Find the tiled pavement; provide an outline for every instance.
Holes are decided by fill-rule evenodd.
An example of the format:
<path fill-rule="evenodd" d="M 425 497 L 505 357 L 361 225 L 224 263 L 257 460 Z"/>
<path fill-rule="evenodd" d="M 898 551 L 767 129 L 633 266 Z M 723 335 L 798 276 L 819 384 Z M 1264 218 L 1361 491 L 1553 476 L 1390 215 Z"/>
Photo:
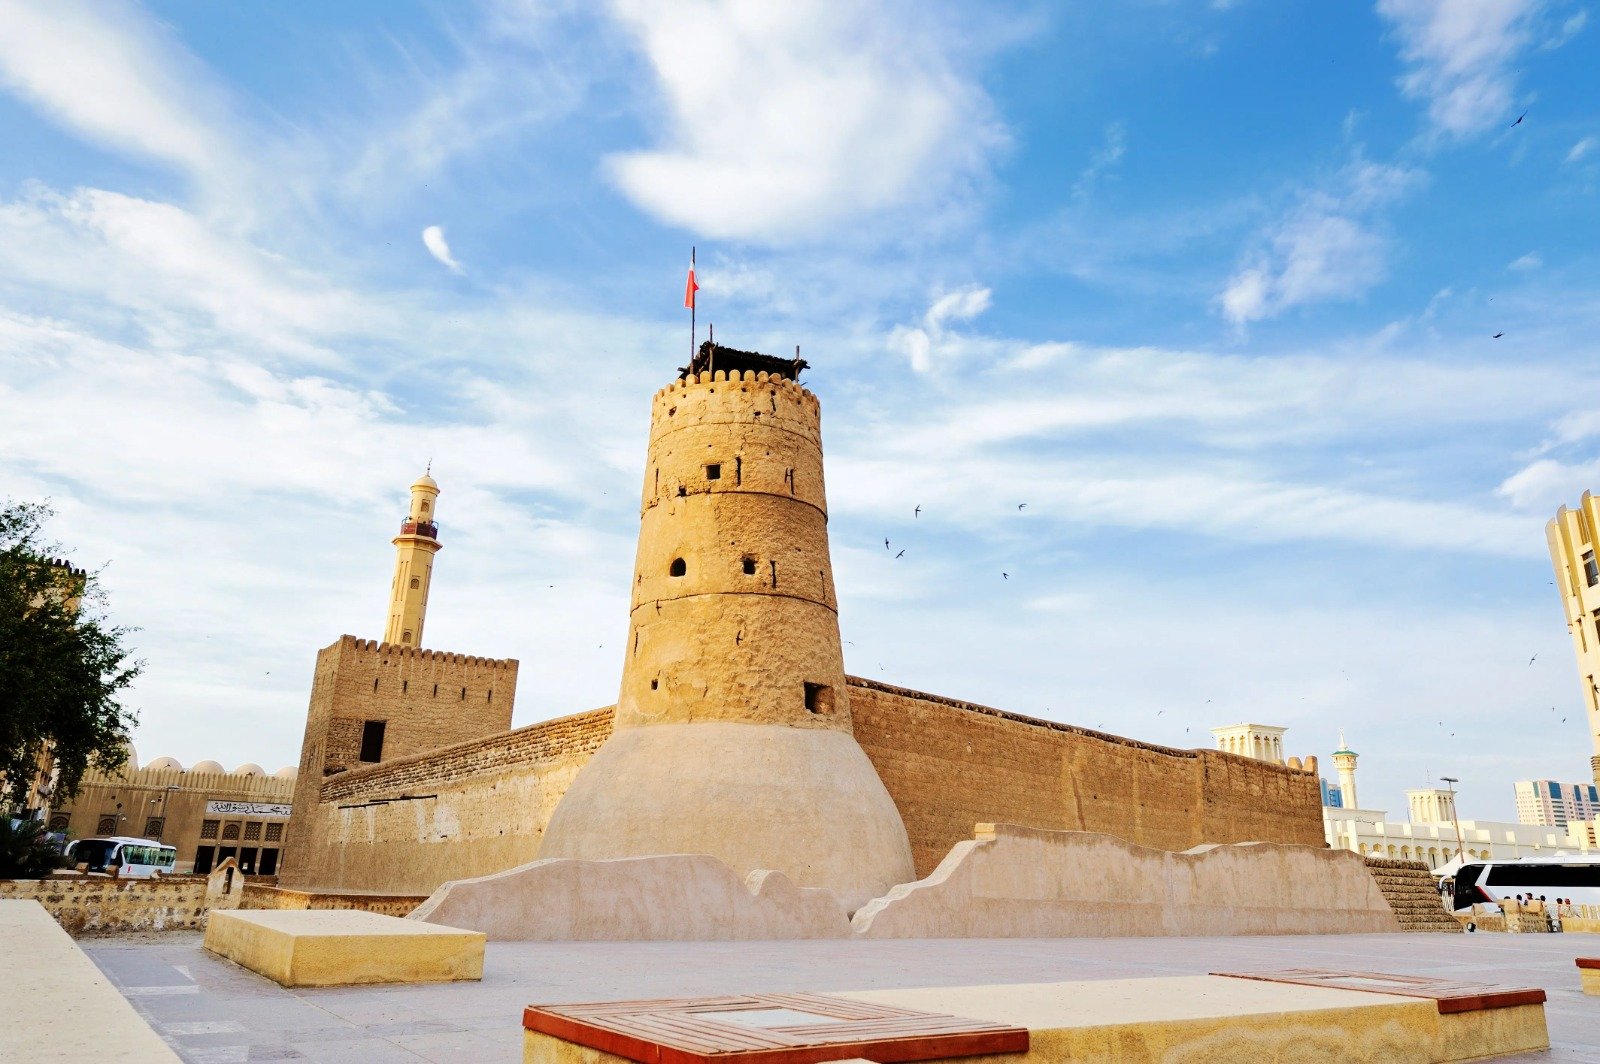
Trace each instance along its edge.
<path fill-rule="evenodd" d="M 1600 954 L 1600 935 L 1399 935 L 1194 939 L 817 941 L 733 943 L 490 943 L 482 983 L 289 991 L 202 950 L 197 932 L 118 938 L 84 938 L 79 944 L 177 1052 L 193 1064 L 256 1061 L 399 1062 L 430 1061 L 511 1064 L 521 1059 L 520 1009 L 527 1004 L 777 990 L 828 990 L 1113 978 L 1296 967 L 1338 968 L 1541 986 L 1547 990 L 1552 1052 L 1509 1058 L 1529 1064 L 1600 1064 L 1600 998 L 1582 996 L 1573 957 Z"/>

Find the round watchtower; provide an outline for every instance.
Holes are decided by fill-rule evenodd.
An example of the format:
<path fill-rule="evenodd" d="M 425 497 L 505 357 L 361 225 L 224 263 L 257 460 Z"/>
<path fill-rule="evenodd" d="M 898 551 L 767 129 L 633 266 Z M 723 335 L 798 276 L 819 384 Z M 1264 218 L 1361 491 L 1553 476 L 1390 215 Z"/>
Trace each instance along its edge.
<path fill-rule="evenodd" d="M 752 368 L 788 362 L 717 348 L 718 371 L 693 372 L 655 394 L 627 643 L 614 734 L 576 778 L 549 821 L 540 856 L 596 859 L 671 853 L 710 853 L 743 874 L 757 868 L 782 870 L 802 885 L 831 888 L 855 904 L 914 877 L 909 848 L 900 815 L 852 733 L 829 551 L 818 399 L 782 371 Z"/>

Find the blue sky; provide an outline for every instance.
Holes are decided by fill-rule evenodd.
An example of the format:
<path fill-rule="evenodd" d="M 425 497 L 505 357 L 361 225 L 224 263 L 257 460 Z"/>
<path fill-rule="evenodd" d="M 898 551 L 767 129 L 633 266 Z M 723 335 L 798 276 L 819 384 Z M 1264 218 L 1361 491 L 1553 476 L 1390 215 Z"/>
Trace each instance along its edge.
<path fill-rule="evenodd" d="M 1591 741 L 1542 538 L 1548 516 L 1600 482 L 1600 33 L 1586 4 L 1559 0 L 1068 4 L 464 3 L 458 4 L 0 3 L 0 494 L 54 501 L 53 533 L 104 575 L 116 619 L 140 627 L 139 757 L 294 763 L 315 651 L 342 633 L 378 636 L 408 481 L 432 458 L 444 537 L 427 633 L 436 648 L 521 659 L 518 724 L 610 703 L 618 682 L 649 396 L 681 363 L 689 343 L 680 296 L 689 245 L 699 246 L 703 316 L 729 345 L 804 352 L 824 407 L 833 541 L 848 669 L 862 675 L 1173 745 L 1209 745 L 1209 727 L 1245 720 L 1288 726 L 1288 752 L 1327 758 L 1342 729 L 1362 758 L 1362 804 L 1404 812 L 1403 790 L 1444 774 L 1462 777 L 1464 814 L 1511 819 L 1515 778 L 1586 779 Z"/>

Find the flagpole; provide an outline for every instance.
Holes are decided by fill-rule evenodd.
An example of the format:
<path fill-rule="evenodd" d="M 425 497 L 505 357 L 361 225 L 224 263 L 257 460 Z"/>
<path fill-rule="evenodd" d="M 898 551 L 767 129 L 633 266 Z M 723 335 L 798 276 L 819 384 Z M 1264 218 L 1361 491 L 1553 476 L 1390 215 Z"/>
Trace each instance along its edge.
<path fill-rule="evenodd" d="M 696 322 L 697 298 L 694 298 L 691 303 L 691 349 L 690 364 L 692 365 L 696 352 L 696 341 L 697 337 Z M 695 249 L 692 245 L 691 252 L 691 277 L 695 270 Z"/>

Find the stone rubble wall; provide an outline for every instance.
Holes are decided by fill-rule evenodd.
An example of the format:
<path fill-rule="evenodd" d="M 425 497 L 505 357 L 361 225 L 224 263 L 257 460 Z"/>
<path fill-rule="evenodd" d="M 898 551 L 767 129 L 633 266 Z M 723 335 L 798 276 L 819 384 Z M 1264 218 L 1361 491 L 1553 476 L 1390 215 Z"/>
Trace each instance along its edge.
<path fill-rule="evenodd" d="M 1436 880 L 1424 862 L 1373 858 L 1369 857 L 1364 859 L 1376 883 L 1398 918 L 1402 930 L 1412 932 L 1434 932 L 1457 933 L 1464 927 L 1447 909 L 1437 889 Z"/>
<path fill-rule="evenodd" d="M 39 880 L 0 880 L 0 900 L 37 900 L 69 934 L 203 929 L 212 908 L 238 908 L 246 881 L 229 858 L 208 876 L 194 875 L 163 876 L 146 879 L 118 879 L 95 875 L 58 875 Z"/>

